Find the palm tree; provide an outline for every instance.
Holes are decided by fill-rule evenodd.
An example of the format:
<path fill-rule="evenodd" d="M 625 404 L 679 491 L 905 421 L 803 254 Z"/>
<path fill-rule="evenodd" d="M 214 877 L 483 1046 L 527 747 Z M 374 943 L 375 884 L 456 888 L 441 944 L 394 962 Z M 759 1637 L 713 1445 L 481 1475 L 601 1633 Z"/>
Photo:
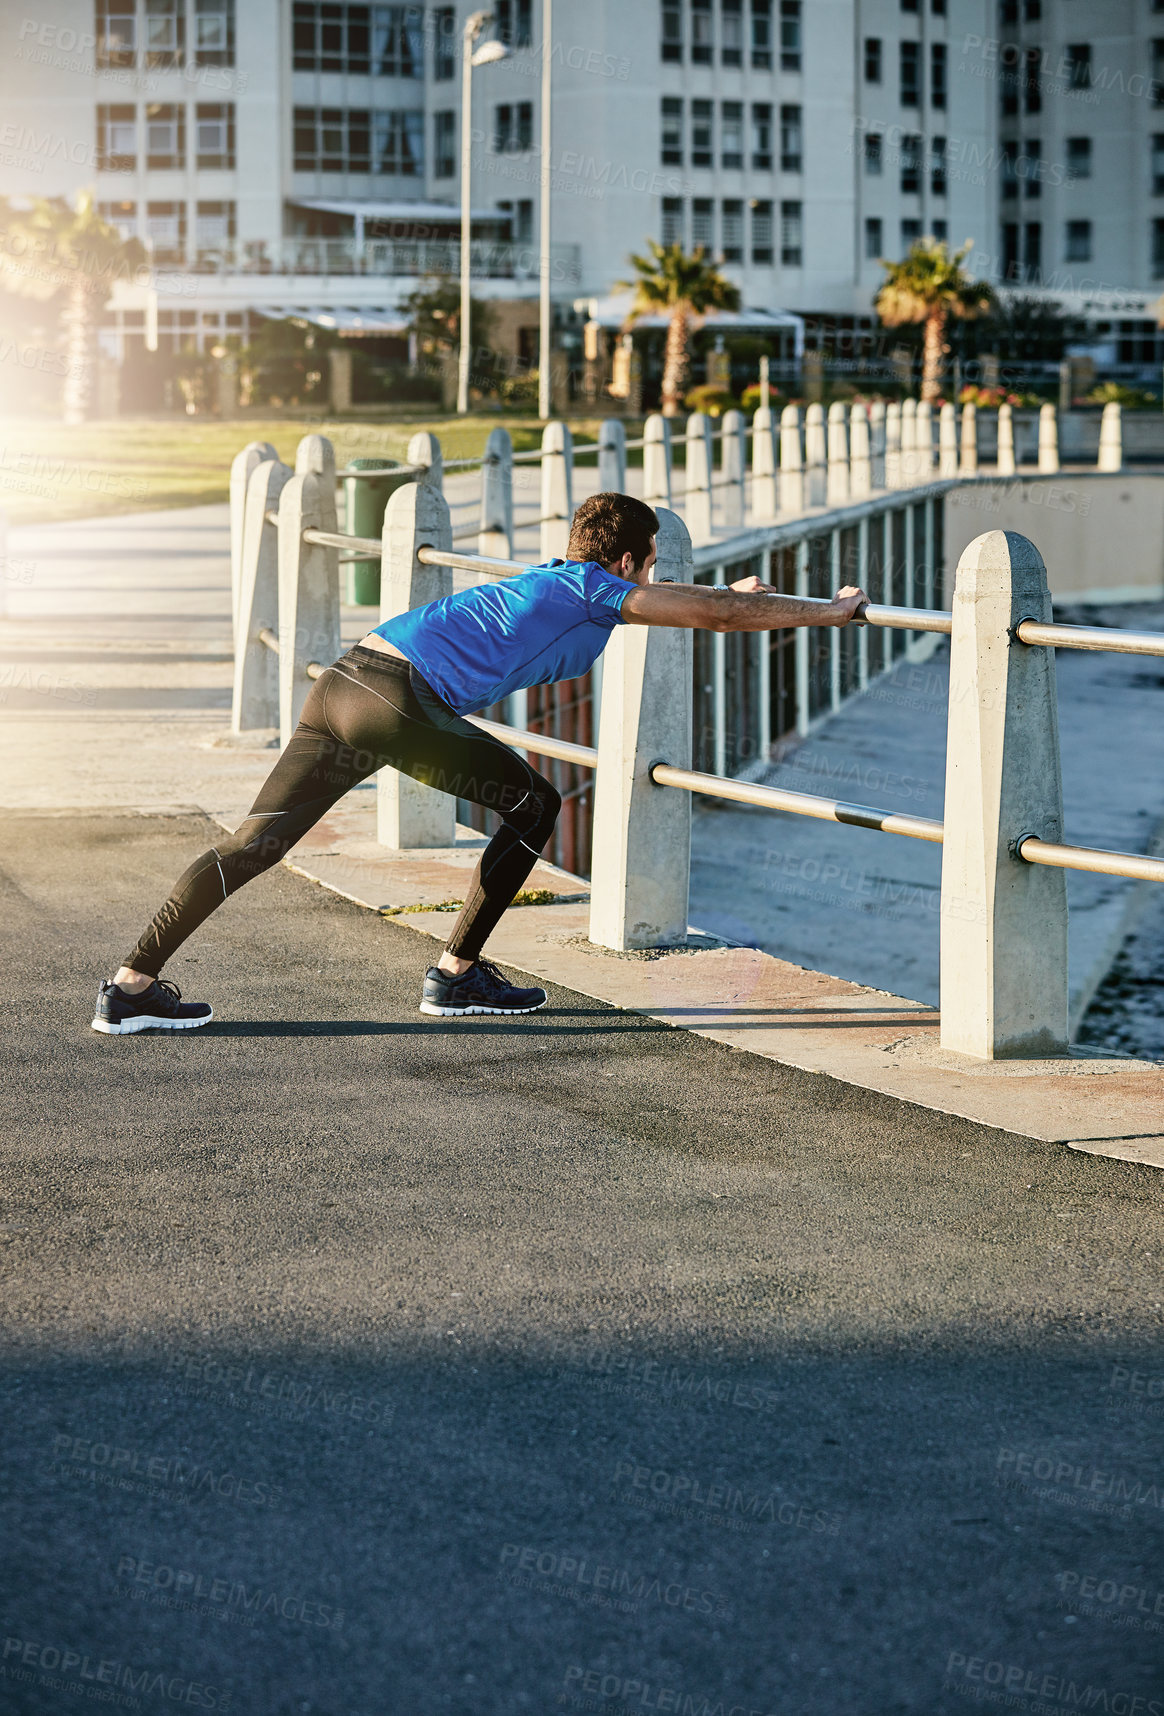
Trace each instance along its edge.
<path fill-rule="evenodd" d="M 635 271 L 633 280 L 616 282 L 615 291 L 632 290 L 635 297 L 623 328 L 629 328 L 642 316 L 663 311 L 669 315 L 662 388 L 664 415 L 673 416 L 680 412 L 689 360 L 689 339 L 692 328 L 708 310 L 737 310 L 740 300 L 739 291 L 708 261 L 703 245 L 687 254 L 679 244 L 662 245 L 648 238 L 649 257 L 633 254 L 628 258 Z"/>
<path fill-rule="evenodd" d="M 914 242 L 905 258 L 898 262 L 881 261 L 887 277 L 876 296 L 875 307 L 882 323 L 891 327 L 920 323 L 924 325 L 921 399 L 932 402 L 939 397 L 944 355 L 948 352 L 946 333 L 949 318 L 971 319 L 995 309 L 996 297 L 987 282 L 971 280 L 960 266 L 973 245 L 970 239 L 952 255 L 945 242 L 926 237 Z"/>
<path fill-rule="evenodd" d="M 94 415 L 98 320 L 118 278 L 132 279 L 146 261 L 146 252 L 137 239 L 127 240 L 95 211 L 92 193 L 83 192 L 72 207 L 59 199 L 38 199 L 29 209 L 18 209 L 10 202 L 0 203 L 0 285 L 18 296 L 43 301 L 58 299 L 65 335 L 64 421 L 75 425 Z"/>

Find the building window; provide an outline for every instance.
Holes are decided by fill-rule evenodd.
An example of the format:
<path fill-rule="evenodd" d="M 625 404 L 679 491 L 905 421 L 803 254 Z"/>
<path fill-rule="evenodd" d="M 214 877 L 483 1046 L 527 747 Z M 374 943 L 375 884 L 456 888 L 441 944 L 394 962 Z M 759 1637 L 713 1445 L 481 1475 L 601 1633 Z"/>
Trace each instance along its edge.
<path fill-rule="evenodd" d="M 436 9 L 432 15 L 434 38 L 434 64 L 433 73 L 434 81 L 449 81 L 455 76 L 456 29 L 456 15 L 454 7 L 444 6 Z"/>
<path fill-rule="evenodd" d="M 934 136 L 931 141 L 931 191 L 934 196 L 943 197 L 947 195 L 947 161 L 946 156 L 947 138 Z"/>
<path fill-rule="evenodd" d="M 738 169 L 743 167 L 743 103 L 736 101 L 726 101 L 722 104 L 721 127 L 721 162 L 724 169 Z"/>
<path fill-rule="evenodd" d="M 922 224 L 919 218 L 909 217 L 901 220 L 901 248 L 903 253 L 908 251 L 912 245 L 918 242 L 922 236 Z"/>
<path fill-rule="evenodd" d="M 197 202 L 195 216 L 195 250 L 198 259 L 228 253 L 236 236 L 236 204 L 232 201 Z"/>
<path fill-rule="evenodd" d="M 664 96 L 661 103 L 661 162 L 666 165 L 683 165 L 683 98 Z"/>
<path fill-rule="evenodd" d="M 371 70 L 374 75 L 422 79 L 424 74 L 424 50 L 423 9 L 418 6 L 374 6 L 372 10 L 372 57 Z"/>
<path fill-rule="evenodd" d="M 1164 134 L 1153 134 L 1151 141 L 1152 194 L 1157 195 L 1164 194 Z M 1090 172 L 1090 156 L 1087 163 Z"/>
<path fill-rule="evenodd" d="M 198 104 L 195 110 L 195 146 L 197 167 L 209 169 L 233 169 L 235 165 L 235 109 L 232 103 Z"/>
<path fill-rule="evenodd" d="M 680 0 L 663 0 L 661 22 L 661 59 L 666 62 L 682 62 L 683 53 L 682 10 Z"/>
<path fill-rule="evenodd" d="M 516 49 L 528 48 L 532 41 L 532 0 L 496 0 L 497 38 Z"/>
<path fill-rule="evenodd" d="M 1152 105 L 1156 107 L 1164 106 L 1164 39 L 1154 38 L 1151 43 L 1152 69 L 1152 87 L 1151 91 Z"/>
<path fill-rule="evenodd" d="M 1023 14 L 1025 21 L 1031 22 L 1040 20 L 1042 16 L 1041 0 L 1024 0 Z"/>
<path fill-rule="evenodd" d="M 434 113 L 434 176 L 440 178 L 454 177 L 456 172 L 456 110 L 442 110 Z"/>
<path fill-rule="evenodd" d="M 864 77 L 866 82 L 880 84 L 882 80 L 882 39 L 875 37 L 866 37 L 864 41 Z"/>
<path fill-rule="evenodd" d="M 1040 197 L 1043 172 L 1043 164 L 1040 154 L 1041 144 L 1039 139 L 1028 139 L 1024 146 L 1026 161 L 1023 177 L 1025 181 L 1024 194 L 1027 199 Z"/>
<path fill-rule="evenodd" d="M 194 33 L 193 54 L 194 64 L 200 66 L 235 66 L 235 13 L 234 0 L 195 0 L 193 24 Z"/>
<path fill-rule="evenodd" d="M 800 201 L 783 201 L 781 205 L 781 264 L 786 267 L 798 267 L 802 265 L 802 205 Z"/>
<path fill-rule="evenodd" d="M 1070 220 L 1066 224 L 1065 259 L 1069 261 L 1090 261 L 1092 257 L 1092 224 L 1090 220 Z"/>
<path fill-rule="evenodd" d="M 864 227 L 864 250 L 865 258 L 869 260 L 880 260 L 883 254 L 883 223 L 879 217 L 865 218 Z"/>
<path fill-rule="evenodd" d="M 752 103 L 752 169 L 757 170 L 770 170 L 772 163 L 772 109 L 770 103 Z"/>
<path fill-rule="evenodd" d="M 1153 219 L 1152 226 L 1152 271 L 1154 279 L 1164 277 L 1164 220 L 1158 217 Z"/>
<path fill-rule="evenodd" d="M 931 105 L 937 109 L 945 109 L 948 104 L 948 86 L 947 82 L 948 52 L 946 43 L 933 43 L 931 47 Z"/>
<path fill-rule="evenodd" d="M 98 69 L 134 66 L 136 51 L 136 14 L 134 0 L 97 0 L 96 13 L 96 65 Z"/>
<path fill-rule="evenodd" d="M 371 170 L 371 114 L 366 110 L 329 108 L 325 109 L 295 108 L 293 118 L 293 166 L 295 171 L 333 173 L 348 172 L 368 174 Z"/>
<path fill-rule="evenodd" d="M 743 202 L 738 199 L 724 199 L 722 206 L 723 259 L 725 263 L 741 263 L 743 259 Z"/>
<path fill-rule="evenodd" d="M 908 194 L 917 194 L 921 191 L 922 149 L 923 138 L 916 134 L 906 134 L 902 139 L 900 155 L 901 175 L 901 192 Z"/>
<path fill-rule="evenodd" d="M 751 0 L 751 64 L 754 69 L 771 69 L 772 59 L 771 0 Z"/>
<path fill-rule="evenodd" d="M 108 171 L 135 171 L 137 164 L 136 131 L 136 117 L 133 105 L 102 105 L 97 107 L 97 133 L 98 169 Z"/>
<path fill-rule="evenodd" d="M 531 102 L 524 102 L 499 104 L 494 111 L 494 125 L 492 145 L 494 152 L 514 154 L 527 151 L 532 147 L 533 135 L 533 110 Z"/>
<path fill-rule="evenodd" d="M 1019 225 L 1015 222 L 1005 222 L 1002 228 L 1002 265 L 1004 279 L 1013 280 L 1018 279 L 1020 273 L 1019 252 Z"/>
<path fill-rule="evenodd" d="M 900 0 L 900 8 L 903 13 L 918 13 L 920 10 L 920 0 Z"/>
<path fill-rule="evenodd" d="M 135 202 L 128 200 L 117 202 L 98 202 L 97 211 L 101 218 L 116 229 L 123 242 L 137 236 L 137 208 Z"/>
<path fill-rule="evenodd" d="M 534 206 L 532 199 L 518 199 L 515 211 L 516 218 L 513 230 L 515 242 L 525 245 L 532 245 L 534 228 L 533 223 L 534 218 L 533 214 Z"/>
<path fill-rule="evenodd" d="M 788 72 L 799 72 L 801 68 L 802 40 L 801 21 L 801 0 L 781 0 L 780 10 L 781 56 L 781 70 Z"/>
<path fill-rule="evenodd" d="M 662 245 L 682 245 L 684 240 L 683 199 L 674 197 L 664 197 L 662 201 Z"/>
<path fill-rule="evenodd" d="M 145 49 L 144 58 L 147 68 L 172 69 L 181 66 L 185 45 L 185 0 L 145 0 Z"/>
<path fill-rule="evenodd" d="M 799 174 L 802 170 L 802 108 L 798 105 L 781 105 L 780 117 L 781 171 Z"/>
<path fill-rule="evenodd" d="M 416 6 L 387 6 L 341 5 L 328 0 L 295 0 L 293 11 L 293 66 L 296 70 L 418 78 L 423 76 L 423 12 Z M 441 46 L 440 32 L 447 8 L 433 16 L 438 28 L 438 59 Z"/>
<path fill-rule="evenodd" d="M 900 101 L 903 106 L 918 107 L 921 101 L 920 52 L 920 44 L 915 41 L 902 41 L 900 45 Z"/>
<path fill-rule="evenodd" d="M 713 102 L 705 99 L 695 99 L 691 105 L 691 159 L 693 167 L 712 167 L 712 146 Z"/>
<path fill-rule="evenodd" d="M 1042 225 L 1037 222 L 1027 222 L 1024 227 L 1024 264 L 1029 278 L 1038 274 L 1042 267 Z"/>
<path fill-rule="evenodd" d="M 865 133 L 863 150 L 866 174 L 880 176 L 883 169 L 883 139 L 882 134 L 875 132 Z"/>
<path fill-rule="evenodd" d="M 692 202 L 692 245 L 696 248 L 702 247 L 709 255 L 712 251 L 714 242 L 714 228 L 713 201 L 709 198 L 695 198 Z"/>
<path fill-rule="evenodd" d="M 146 165 L 148 169 L 164 169 L 185 168 L 185 110 L 178 104 L 147 104 L 145 111 Z"/>
<path fill-rule="evenodd" d="M 1001 153 L 1001 195 L 1004 200 L 1014 200 L 1018 194 L 1016 147 L 1012 142 L 1003 145 Z"/>
<path fill-rule="evenodd" d="M 1075 89 L 1090 89 L 1092 80 L 1091 57 L 1091 44 L 1076 44 L 1067 45 L 1066 52 L 1069 70 L 1068 74 L 1070 86 Z"/>
<path fill-rule="evenodd" d="M 694 64 L 711 64 L 713 60 L 713 36 L 711 0 L 692 0 L 691 27 L 691 59 Z"/>
<path fill-rule="evenodd" d="M 938 218 L 931 223 L 933 237 L 936 241 L 945 242 L 948 236 L 948 223 L 946 219 L 942 218 Z"/>
<path fill-rule="evenodd" d="M 1092 174 L 1092 138 L 1079 136 L 1066 138 L 1067 168 L 1067 183 L 1082 179 L 1090 178 Z"/>
<path fill-rule="evenodd" d="M 752 222 L 751 261 L 754 266 L 771 266 L 773 262 L 773 212 L 771 200 L 757 200 L 752 203 Z"/>
<path fill-rule="evenodd" d="M 722 0 L 721 23 L 721 63 L 726 66 L 741 66 L 743 62 L 743 35 L 742 0 Z"/>
<path fill-rule="evenodd" d="M 947 7 L 946 0 L 931 0 L 931 13 L 935 16 L 945 16 L 947 12 Z"/>
<path fill-rule="evenodd" d="M 377 174 L 413 177 L 423 176 L 424 113 L 420 110 L 388 110 L 373 112 L 372 119 L 374 157 L 372 171 Z"/>
<path fill-rule="evenodd" d="M 146 203 L 146 239 L 156 261 L 186 261 L 187 208 L 183 202 L 167 201 Z"/>
<path fill-rule="evenodd" d="M 1033 47 L 1024 50 L 1025 73 L 1023 81 L 1024 87 L 1024 109 L 1029 114 L 1040 112 L 1042 108 L 1042 91 L 1040 77 L 1040 49 Z"/>
<path fill-rule="evenodd" d="M 1000 0 L 999 7 L 999 20 L 1001 28 L 1016 24 L 1018 20 L 1018 0 Z"/>

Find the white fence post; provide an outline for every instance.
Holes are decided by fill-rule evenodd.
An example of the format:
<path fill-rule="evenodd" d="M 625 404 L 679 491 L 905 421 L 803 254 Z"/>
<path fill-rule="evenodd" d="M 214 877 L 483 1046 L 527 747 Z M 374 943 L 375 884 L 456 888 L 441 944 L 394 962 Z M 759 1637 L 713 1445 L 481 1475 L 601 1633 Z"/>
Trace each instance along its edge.
<path fill-rule="evenodd" d="M 1039 415 L 1037 467 L 1040 472 L 1057 473 L 1060 468 L 1056 408 L 1052 403 L 1045 403 L 1041 406 Z"/>
<path fill-rule="evenodd" d="M 240 533 L 243 542 L 235 647 L 231 726 L 234 733 L 279 726 L 279 658 L 260 640 L 259 633 L 265 628 L 279 632 L 279 527 L 266 522 L 266 511 L 279 509 L 281 493 L 292 476 L 291 468 L 272 458 L 260 462 L 251 472 Z"/>
<path fill-rule="evenodd" d="M 770 407 L 761 405 L 752 417 L 752 520 L 755 524 L 775 520 L 778 511 L 777 468 L 773 418 Z"/>
<path fill-rule="evenodd" d="M 998 410 L 996 469 L 999 476 L 1012 476 L 1016 474 L 1016 465 L 1012 408 L 1009 403 L 1003 403 Z"/>
<path fill-rule="evenodd" d="M 540 557 L 543 562 L 554 557 L 566 557 L 572 514 L 573 442 L 571 432 L 566 424 L 555 420 L 546 424 L 542 438 L 541 481 Z"/>
<path fill-rule="evenodd" d="M 917 402 L 910 397 L 901 402 L 900 465 L 900 485 L 907 488 L 912 486 L 917 479 Z"/>
<path fill-rule="evenodd" d="M 1013 849 L 1026 834 L 1054 843 L 1062 840 L 1063 817 L 1054 655 L 1052 648 L 1024 645 L 1013 638 L 1013 629 L 1024 617 L 1049 622 L 1052 616 L 1045 566 L 1033 544 L 1017 533 L 994 530 L 978 537 L 965 548 L 958 564 L 953 603 L 941 900 L 941 1047 L 983 1059 L 1064 1056 L 1068 1040 L 1067 904 L 1064 871 L 1025 863 Z"/>
<path fill-rule="evenodd" d="M 487 440 L 481 471 L 481 514 L 477 553 L 491 558 L 513 559 L 513 454 L 511 438 L 505 428 L 497 427 L 492 430 Z"/>
<path fill-rule="evenodd" d="M 801 423 L 799 407 L 789 404 L 781 410 L 780 427 L 779 511 L 785 515 L 799 515 L 805 510 L 805 484 L 801 437 Z"/>
<path fill-rule="evenodd" d="M 1104 406 L 1101 420 L 1097 470 L 1104 472 L 1119 472 L 1122 468 L 1122 409 L 1119 403 L 1111 402 Z"/>
<path fill-rule="evenodd" d="M 293 474 L 280 493 L 278 537 L 279 652 L 279 703 L 281 744 L 286 747 L 312 685 L 306 674 L 307 663 L 314 660 L 324 666 L 332 664 L 340 649 L 340 611 L 337 548 L 305 544 L 302 531 L 311 528 L 336 533 L 334 462 L 331 475 L 312 469 Z"/>
<path fill-rule="evenodd" d="M 434 488 L 440 493 L 443 488 L 443 455 L 438 437 L 430 432 L 418 431 L 411 437 L 406 455 L 407 463 L 422 468 L 416 480 L 420 483 Z"/>
<path fill-rule="evenodd" d="M 946 402 L 939 409 L 939 476 L 944 477 L 956 477 L 958 473 L 959 455 L 957 436 L 957 419 L 956 408 L 952 402 Z"/>
<path fill-rule="evenodd" d="M 452 569 L 422 564 L 416 557 L 421 546 L 448 550 L 452 544 L 449 509 L 440 490 L 433 483 L 423 482 L 403 486 L 389 500 L 383 524 L 380 623 L 452 594 Z M 379 773 L 377 783 L 377 838 L 381 844 L 394 849 L 454 846 L 457 782 L 446 782 L 441 789 L 385 766 Z"/>
<path fill-rule="evenodd" d="M 889 490 L 903 487 L 902 466 L 902 428 L 901 405 L 897 402 L 891 402 L 886 406 L 885 427 L 885 485 Z"/>
<path fill-rule="evenodd" d="M 822 404 L 813 402 L 807 408 L 805 419 L 805 455 L 806 501 L 808 507 L 820 507 L 826 505 L 827 493 L 827 456 L 825 419 Z"/>
<path fill-rule="evenodd" d="M 269 442 L 250 442 L 235 456 L 231 466 L 229 492 L 232 622 L 237 640 L 247 500 L 251 475 L 260 463 L 278 460 L 278 453 Z"/>
<path fill-rule="evenodd" d="M 296 449 L 294 472 L 297 476 L 312 472 L 330 479 L 334 491 L 336 476 L 336 463 L 334 446 L 330 439 L 322 435 L 308 434 L 300 439 Z"/>
<path fill-rule="evenodd" d="M 914 483 L 925 483 L 932 479 L 934 460 L 933 433 L 933 417 L 931 404 L 924 400 L 917 403 L 915 423 L 915 448 Z"/>
<path fill-rule="evenodd" d="M 977 475 L 978 469 L 977 411 L 974 403 L 968 401 L 962 408 L 962 434 L 959 467 L 959 474 L 965 476 Z"/>
<path fill-rule="evenodd" d="M 600 423 L 598 437 L 597 476 L 599 492 L 626 492 L 626 437 L 624 424 L 619 419 L 605 419 Z"/>
<path fill-rule="evenodd" d="M 661 414 L 655 413 L 647 417 L 644 426 L 644 500 L 655 509 L 661 505 L 669 509 L 672 504 L 672 445 L 671 422 Z"/>
<path fill-rule="evenodd" d="M 721 479 L 721 516 L 723 525 L 730 530 L 742 528 L 745 521 L 746 438 L 743 414 L 735 409 L 729 409 L 723 413 L 722 427 L 720 469 Z"/>
<path fill-rule="evenodd" d="M 688 419 L 685 436 L 685 491 L 683 511 L 684 521 L 692 539 L 706 541 L 712 534 L 712 450 L 710 419 L 703 412 L 692 412 Z"/>
<path fill-rule="evenodd" d="M 847 415 L 843 402 L 837 401 L 829 406 L 827 422 L 827 465 L 826 498 L 829 505 L 844 505 L 849 497 L 849 459 Z"/>
<path fill-rule="evenodd" d="M 690 769 L 692 749 L 692 631 L 683 628 L 627 626 L 617 628 L 605 652 L 595 797 L 589 938 L 593 943 L 618 951 L 685 944 L 687 938 L 691 815 L 691 794 L 653 784 L 648 771 L 656 761 Z M 681 518 L 658 506 L 659 528 L 653 581 L 692 580 L 691 539 Z"/>
<path fill-rule="evenodd" d="M 865 405 L 853 404 L 850 413 L 850 444 L 849 483 L 850 495 L 853 500 L 863 499 L 871 496 L 873 485 L 870 440 L 870 420 Z"/>

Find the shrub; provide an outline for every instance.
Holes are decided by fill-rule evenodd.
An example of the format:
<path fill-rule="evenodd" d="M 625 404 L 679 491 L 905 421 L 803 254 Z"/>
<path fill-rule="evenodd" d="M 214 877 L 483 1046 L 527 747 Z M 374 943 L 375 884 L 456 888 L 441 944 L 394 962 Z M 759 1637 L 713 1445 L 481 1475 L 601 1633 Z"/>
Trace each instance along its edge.
<path fill-rule="evenodd" d="M 729 391 L 710 384 L 701 384 L 689 390 L 685 396 L 684 403 L 690 411 L 703 412 L 715 417 L 720 416 L 724 411 L 735 407 L 737 401 Z"/>
<path fill-rule="evenodd" d="M 1128 409 L 1160 408 L 1160 400 L 1150 392 L 1140 389 L 1132 388 L 1116 382 L 1110 381 L 1096 386 L 1086 397 L 1086 403 L 1102 405 L 1114 403 Z"/>

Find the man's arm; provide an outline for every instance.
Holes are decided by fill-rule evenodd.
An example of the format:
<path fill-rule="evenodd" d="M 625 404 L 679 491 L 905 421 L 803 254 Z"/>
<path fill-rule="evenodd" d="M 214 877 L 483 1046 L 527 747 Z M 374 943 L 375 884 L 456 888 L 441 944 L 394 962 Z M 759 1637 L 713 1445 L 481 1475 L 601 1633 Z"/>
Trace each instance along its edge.
<path fill-rule="evenodd" d="M 828 602 L 778 594 L 759 584 L 758 580 L 747 579 L 745 589 L 716 590 L 707 586 L 664 582 L 633 587 L 621 605 L 621 615 L 628 623 L 720 631 L 761 631 L 811 625 L 841 627 L 857 617 L 869 599 L 863 590 L 846 585 Z"/>

